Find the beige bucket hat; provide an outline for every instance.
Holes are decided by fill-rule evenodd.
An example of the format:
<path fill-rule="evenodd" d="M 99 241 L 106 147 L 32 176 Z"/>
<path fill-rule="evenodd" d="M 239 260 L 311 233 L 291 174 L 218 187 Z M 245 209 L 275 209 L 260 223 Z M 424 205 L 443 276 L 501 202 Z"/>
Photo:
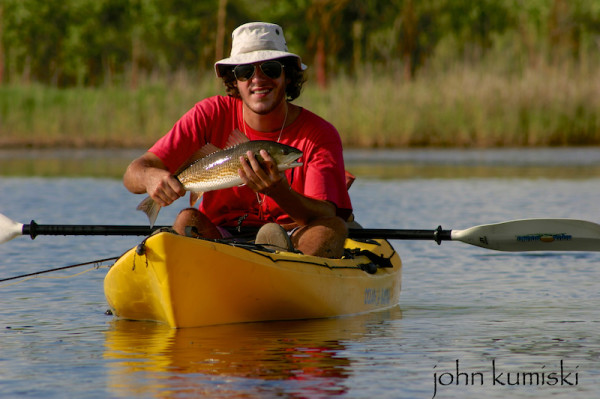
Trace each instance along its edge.
<path fill-rule="evenodd" d="M 303 71 L 308 67 L 301 62 L 301 57 L 288 51 L 282 28 L 276 24 L 261 22 L 252 22 L 240 26 L 233 31 L 232 36 L 232 46 L 230 57 L 219 61 L 215 63 L 215 70 L 218 77 L 222 77 L 226 72 L 226 69 L 236 65 L 252 63 L 286 57 L 295 57 L 298 61 L 298 65 Z"/>

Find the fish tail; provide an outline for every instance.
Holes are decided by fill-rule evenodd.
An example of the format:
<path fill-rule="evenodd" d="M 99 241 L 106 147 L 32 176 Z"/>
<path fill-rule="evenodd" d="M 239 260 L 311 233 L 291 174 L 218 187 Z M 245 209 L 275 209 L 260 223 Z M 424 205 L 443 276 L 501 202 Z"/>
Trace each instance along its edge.
<path fill-rule="evenodd" d="M 144 212 L 148 216 L 150 223 L 150 227 L 153 227 L 157 218 L 159 212 L 162 207 L 156 203 L 149 195 L 144 200 L 140 202 L 136 209 Z"/>

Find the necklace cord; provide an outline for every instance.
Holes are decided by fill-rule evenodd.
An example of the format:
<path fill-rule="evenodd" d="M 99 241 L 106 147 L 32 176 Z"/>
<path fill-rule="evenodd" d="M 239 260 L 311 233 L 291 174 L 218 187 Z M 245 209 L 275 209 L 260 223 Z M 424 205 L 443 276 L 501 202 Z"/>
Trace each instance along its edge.
<path fill-rule="evenodd" d="M 289 106 L 286 101 L 286 107 L 284 119 L 283 123 L 281 127 L 277 141 L 279 143 L 283 133 L 287 120 L 289 108 Z M 242 119 L 243 117 L 242 124 L 244 134 L 247 138 L 246 124 L 245 117 L 245 112 L 242 104 Z"/>

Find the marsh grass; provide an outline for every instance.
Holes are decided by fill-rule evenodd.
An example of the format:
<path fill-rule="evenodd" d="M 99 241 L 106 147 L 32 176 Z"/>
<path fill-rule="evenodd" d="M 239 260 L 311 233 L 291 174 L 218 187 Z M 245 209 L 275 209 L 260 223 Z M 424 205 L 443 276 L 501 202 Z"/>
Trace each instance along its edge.
<path fill-rule="evenodd" d="M 357 147 L 405 147 L 409 146 L 468 147 L 598 145 L 600 141 L 600 68 L 569 64 L 560 66 L 541 65 L 519 71 L 505 72 L 497 68 L 471 67 L 456 65 L 439 72 L 426 70 L 413 82 L 392 73 L 381 74 L 365 70 L 353 78 L 341 76 L 332 80 L 327 89 L 318 88 L 309 80 L 302 95 L 296 102 L 331 121 L 339 130 L 345 145 Z M 211 95 L 224 93 L 221 84 L 210 73 L 201 79 L 181 74 L 169 79 L 150 79 L 135 90 L 121 87 L 59 89 L 34 85 L 0 86 L 0 147 L 22 146 L 42 147 L 53 146 L 96 147 L 146 147 L 170 129 L 174 122 L 200 99 Z"/>
<path fill-rule="evenodd" d="M 211 95 L 219 90 L 218 82 L 211 80 L 212 84 L 197 85 L 180 78 L 167 81 L 156 81 L 148 82 L 135 90 L 117 87 L 95 88 L 78 88 L 60 89 L 36 85 L 0 87 L 0 147 L 55 147 L 59 146 L 78 147 L 133 147 L 146 146 L 168 131 L 177 119 L 201 98 Z"/>
<path fill-rule="evenodd" d="M 370 74 L 355 80 L 339 79 L 333 82 L 327 91 L 319 91 L 313 87 L 306 88 L 303 101 L 337 126 L 348 145 L 359 146 L 452 146 L 469 147 L 592 145 L 600 144 L 600 120 L 598 114 L 600 110 L 600 70 L 576 70 L 567 67 L 527 70 L 520 74 L 505 75 L 464 68 L 441 74 L 432 74 L 411 82 Z"/>

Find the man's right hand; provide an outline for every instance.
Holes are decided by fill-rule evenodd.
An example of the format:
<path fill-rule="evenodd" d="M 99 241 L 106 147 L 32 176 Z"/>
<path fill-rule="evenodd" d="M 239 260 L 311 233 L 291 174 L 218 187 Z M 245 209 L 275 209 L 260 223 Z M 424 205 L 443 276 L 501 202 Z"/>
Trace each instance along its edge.
<path fill-rule="evenodd" d="M 156 168 L 146 169 L 145 173 L 148 177 L 146 179 L 146 191 L 157 204 L 163 207 L 169 205 L 179 198 L 185 195 L 186 191 L 178 179 L 169 173 L 168 171 Z"/>
<path fill-rule="evenodd" d="M 177 199 L 185 195 L 185 189 L 178 179 L 169 172 L 167 168 L 155 154 L 148 152 L 136 159 L 131 163 L 124 174 L 123 181 L 126 188 L 133 193 L 140 194 L 147 193 L 155 202 L 161 206 L 165 206 L 169 205 Z"/>

